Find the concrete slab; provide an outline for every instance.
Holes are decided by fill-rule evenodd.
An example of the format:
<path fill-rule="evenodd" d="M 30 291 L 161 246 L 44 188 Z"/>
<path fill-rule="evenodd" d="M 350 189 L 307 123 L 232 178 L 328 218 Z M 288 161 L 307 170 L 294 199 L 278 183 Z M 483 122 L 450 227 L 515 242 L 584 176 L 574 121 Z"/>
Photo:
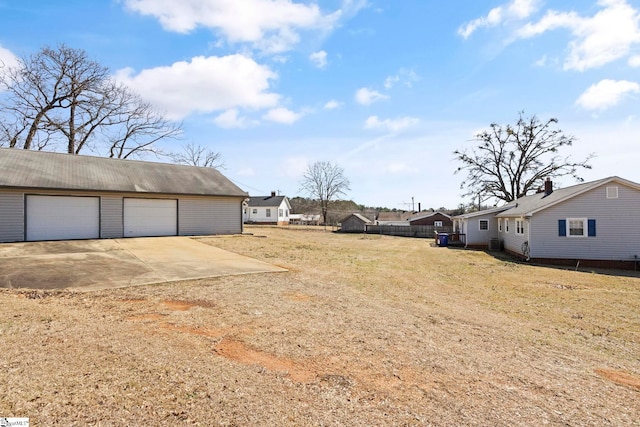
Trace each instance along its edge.
<path fill-rule="evenodd" d="M 46 289 L 75 288 L 79 290 L 91 290 L 229 275 L 287 271 L 282 268 L 257 260 L 217 248 L 188 237 L 156 237 L 123 239 L 17 243 L 0 245 L 0 287 Z"/>

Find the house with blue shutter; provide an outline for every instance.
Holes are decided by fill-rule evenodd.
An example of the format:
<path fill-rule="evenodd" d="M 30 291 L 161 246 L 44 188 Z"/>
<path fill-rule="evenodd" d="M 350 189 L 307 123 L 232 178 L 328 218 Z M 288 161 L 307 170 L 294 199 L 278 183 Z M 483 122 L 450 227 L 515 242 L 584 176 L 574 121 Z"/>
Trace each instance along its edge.
<path fill-rule="evenodd" d="M 544 190 L 511 202 L 490 212 L 482 211 L 489 215 L 470 214 L 454 217 L 458 224 L 465 222 L 466 227 L 485 231 L 485 241 L 474 241 L 475 245 L 487 248 L 497 239 L 505 251 L 526 259 L 543 263 L 566 264 L 589 266 L 636 268 L 640 257 L 640 184 L 615 176 L 554 190 L 552 181 L 546 180 Z M 478 217 L 478 225 L 472 222 Z"/>

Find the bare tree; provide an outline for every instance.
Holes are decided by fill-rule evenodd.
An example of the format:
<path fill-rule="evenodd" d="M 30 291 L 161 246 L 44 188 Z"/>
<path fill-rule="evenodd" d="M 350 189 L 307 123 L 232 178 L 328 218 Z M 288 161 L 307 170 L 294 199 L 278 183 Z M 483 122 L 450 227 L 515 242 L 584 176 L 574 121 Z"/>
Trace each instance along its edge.
<path fill-rule="evenodd" d="M 578 168 L 590 169 L 589 161 L 595 156 L 591 153 L 582 161 L 574 161 L 568 156 L 558 155 L 560 149 L 573 144 L 575 137 L 566 135 L 554 126 L 559 122 L 555 117 L 542 122 L 536 116 L 524 117 L 524 112 L 520 112 L 515 126 L 492 123 L 489 129 L 476 134 L 478 145 L 469 152 L 465 150 L 454 150 L 456 157 L 462 164 L 455 172 L 467 171 L 467 176 L 459 188 L 466 189 L 465 196 L 470 196 L 475 199 L 484 198 L 493 198 L 508 202 L 526 195 L 542 186 L 546 177 L 555 177 L 570 176 L 579 181 L 584 181 L 578 174 Z"/>
<path fill-rule="evenodd" d="M 76 155 L 89 148 L 108 153 L 112 157 L 124 158 L 146 151 L 153 151 L 153 144 L 161 139 L 176 137 L 181 133 L 181 125 L 166 119 L 127 87 L 114 81 L 110 75 L 108 68 L 90 59 L 85 51 L 60 45 L 55 48 L 45 47 L 32 56 L 21 59 L 17 67 L 9 67 L 0 77 L 0 89 L 5 90 L 0 102 L 0 136 L 4 137 L 12 148 L 57 150 Z"/>
<path fill-rule="evenodd" d="M 319 200 L 321 206 L 324 224 L 326 225 L 327 219 L 327 214 L 329 202 L 340 195 L 345 195 L 346 191 L 350 190 L 350 180 L 344 176 L 344 171 L 341 167 L 334 163 L 323 161 L 319 161 L 308 165 L 300 185 L 302 191 L 306 191 L 311 197 Z"/>
<path fill-rule="evenodd" d="M 224 168 L 224 163 L 222 160 L 222 154 L 193 143 L 189 143 L 184 146 L 182 152 L 170 153 L 169 155 L 175 163 L 195 166 L 208 167 L 217 169 Z"/>

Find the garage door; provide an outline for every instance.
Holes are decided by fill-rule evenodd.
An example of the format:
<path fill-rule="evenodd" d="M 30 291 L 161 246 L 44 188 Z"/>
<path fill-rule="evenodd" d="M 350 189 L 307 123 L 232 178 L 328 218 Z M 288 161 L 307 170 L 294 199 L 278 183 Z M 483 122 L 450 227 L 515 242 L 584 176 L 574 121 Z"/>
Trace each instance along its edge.
<path fill-rule="evenodd" d="M 27 241 L 50 240 L 85 239 L 99 238 L 99 197 L 54 196 L 26 195 L 26 237 Z"/>
<path fill-rule="evenodd" d="M 177 200 L 157 199 L 146 199 L 124 198 L 124 237 L 130 237 L 153 236 L 162 236 L 177 235 Z"/>

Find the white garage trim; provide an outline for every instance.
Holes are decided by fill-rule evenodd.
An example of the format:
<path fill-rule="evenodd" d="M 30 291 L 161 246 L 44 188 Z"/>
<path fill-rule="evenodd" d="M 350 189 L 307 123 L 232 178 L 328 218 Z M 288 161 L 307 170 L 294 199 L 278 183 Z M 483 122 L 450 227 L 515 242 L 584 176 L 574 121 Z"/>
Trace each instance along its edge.
<path fill-rule="evenodd" d="M 81 239 L 99 239 L 100 209 L 100 197 L 26 195 L 26 241 Z"/>
<path fill-rule="evenodd" d="M 123 224 L 124 226 L 124 237 L 159 236 L 166 236 L 177 235 L 177 226 L 178 222 L 177 203 L 177 199 L 157 199 L 135 198 L 124 198 Z"/>

